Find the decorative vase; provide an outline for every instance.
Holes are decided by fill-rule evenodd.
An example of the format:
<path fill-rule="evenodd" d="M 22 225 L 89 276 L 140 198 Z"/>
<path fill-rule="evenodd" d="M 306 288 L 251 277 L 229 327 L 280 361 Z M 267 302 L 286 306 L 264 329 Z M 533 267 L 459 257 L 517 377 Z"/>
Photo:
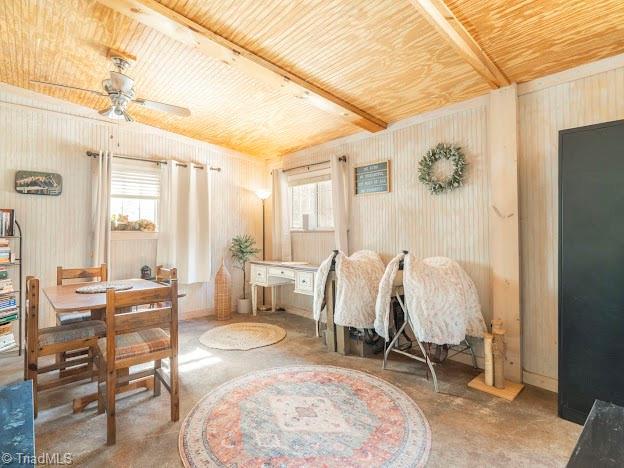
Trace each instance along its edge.
<path fill-rule="evenodd" d="M 223 259 L 222 263 L 218 271 L 215 276 L 215 309 L 217 320 L 229 320 L 231 317 L 232 306 L 231 308 L 231 276 L 225 264 Z"/>
<path fill-rule="evenodd" d="M 239 314 L 250 314 L 251 312 L 251 299 L 238 299 L 238 306 L 237 310 Z"/>

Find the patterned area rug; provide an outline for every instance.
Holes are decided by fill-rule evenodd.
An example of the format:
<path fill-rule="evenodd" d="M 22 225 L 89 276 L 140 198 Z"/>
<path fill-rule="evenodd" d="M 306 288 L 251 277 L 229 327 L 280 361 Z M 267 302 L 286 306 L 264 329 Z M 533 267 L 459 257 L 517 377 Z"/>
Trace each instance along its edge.
<path fill-rule="evenodd" d="M 241 467 L 292 467 L 297 466 L 356 467 L 420 467 L 425 465 L 430 452 L 431 436 L 428 422 L 418 406 L 400 389 L 382 380 L 365 373 L 348 369 L 328 366 L 294 366 L 257 371 L 229 381 L 206 395 L 191 411 L 182 424 L 179 439 L 179 448 L 182 461 L 186 467 L 236 466 Z"/>
<path fill-rule="evenodd" d="M 286 331 L 278 326 L 264 323 L 244 322 L 220 326 L 209 330 L 200 336 L 199 341 L 205 346 L 210 348 L 226 350 L 247 350 L 271 345 L 280 341 L 286 337 Z"/>

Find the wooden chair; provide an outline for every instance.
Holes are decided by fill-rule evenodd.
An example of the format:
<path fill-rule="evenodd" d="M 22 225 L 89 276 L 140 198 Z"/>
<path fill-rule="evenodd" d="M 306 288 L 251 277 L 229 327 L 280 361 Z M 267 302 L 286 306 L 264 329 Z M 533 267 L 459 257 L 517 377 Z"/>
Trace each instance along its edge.
<path fill-rule="evenodd" d="M 69 268 L 65 269 L 59 265 L 57 268 L 57 285 L 61 285 L 64 284 L 64 280 L 75 280 L 77 279 L 95 281 L 108 281 L 108 272 L 106 264 L 102 264 L 98 267 L 76 268 Z M 77 311 L 57 314 L 57 325 L 64 325 L 94 318 L 101 318 L 92 316 L 92 311 Z"/>
<path fill-rule="evenodd" d="M 84 280 L 97 282 L 98 281 L 107 281 L 108 277 L 107 264 L 102 264 L 98 267 L 72 268 L 64 268 L 60 266 L 57 267 L 57 285 L 63 285 L 65 280 Z M 66 325 L 82 321 L 94 319 L 103 319 L 99 311 L 93 311 L 87 310 L 85 311 L 76 311 L 57 314 L 56 321 L 58 325 Z M 76 357 L 87 354 L 86 350 L 77 350 L 68 356 L 66 353 L 59 353 L 56 357 L 56 362 L 59 363 L 65 362 L 68 358 Z M 62 370 L 61 376 L 67 374 L 70 370 Z"/>
<path fill-rule="evenodd" d="M 27 312 L 26 327 L 27 346 L 25 362 L 26 366 L 25 377 L 33 381 L 34 413 L 36 418 L 38 411 L 38 394 L 42 391 L 60 386 L 68 383 L 90 378 L 94 375 L 93 362 L 98 339 L 106 334 L 104 322 L 91 320 L 39 329 L 39 279 L 29 275 L 26 279 Z M 39 367 L 39 358 L 45 356 L 77 350 L 80 349 L 88 349 L 87 355 L 73 359 Z M 64 376 L 44 382 L 39 382 L 39 375 L 57 370 L 60 372 L 69 367 L 78 365 L 82 365 L 77 372 L 72 372 Z"/>
<path fill-rule="evenodd" d="M 177 279 L 177 269 L 173 267 L 167 268 L 159 264 L 156 268 L 156 281 L 162 283 L 169 283 L 173 279 Z"/>
<path fill-rule="evenodd" d="M 153 388 L 154 396 L 160 395 L 161 383 L 168 389 L 171 399 L 171 421 L 179 420 L 178 346 L 178 319 L 177 280 L 172 278 L 170 286 L 164 287 L 160 285 L 152 289 L 136 291 L 123 291 L 117 292 L 112 289 L 107 290 L 106 323 L 107 327 L 106 336 L 98 341 L 96 362 L 99 372 L 98 397 L 98 412 L 107 412 L 107 445 L 114 445 L 116 440 L 115 399 L 116 389 L 135 379 L 153 378 Z M 118 371 L 149 362 L 154 362 L 154 367 L 137 373 L 120 376 Z M 169 358 L 170 377 L 167 382 L 161 368 L 161 360 L 165 358 Z M 166 304 L 162 307 L 138 309 L 128 312 L 128 308 L 147 304 Z"/>

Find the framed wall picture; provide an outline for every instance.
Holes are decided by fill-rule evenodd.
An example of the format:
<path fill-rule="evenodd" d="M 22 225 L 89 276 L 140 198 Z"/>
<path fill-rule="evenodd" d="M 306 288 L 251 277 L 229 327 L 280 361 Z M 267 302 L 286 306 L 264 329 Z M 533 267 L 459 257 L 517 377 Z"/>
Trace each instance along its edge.
<path fill-rule="evenodd" d="M 387 160 L 354 167 L 354 195 L 366 195 L 380 193 L 387 193 L 391 191 L 391 160 Z"/>
<path fill-rule="evenodd" d="M 18 193 L 27 194 L 40 195 L 57 196 L 62 193 L 62 177 L 60 174 L 54 173 L 30 171 L 17 171 L 15 175 L 15 189 Z"/>

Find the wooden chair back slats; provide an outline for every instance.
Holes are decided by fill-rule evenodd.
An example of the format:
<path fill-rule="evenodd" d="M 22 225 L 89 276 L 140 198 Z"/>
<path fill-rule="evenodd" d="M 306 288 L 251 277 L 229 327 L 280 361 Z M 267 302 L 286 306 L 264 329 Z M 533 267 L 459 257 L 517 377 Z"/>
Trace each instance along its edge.
<path fill-rule="evenodd" d="M 72 279 L 90 279 L 98 281 L 108 281 L 108 272 L 106 264 L 102 264 L 98 267 L 76 268 L 64 268 L 60 266 L 57 267 L 57 285 L 63 285 L 63 280 Z"/>
<path fill-rule="evenodd" d="M 172 312 L 171 307 L 163 307 L 161 308 L 147 309 L 120 314 L 116 314 L 114 328 L 117 335 L 148 328 L 169 328 L 172 320 Z"/>
<path fill-rule="evenodd" d="M 115 293 L 114 300 L 115 309 L 126 308 L 141 305 L 152 304 L 160 302 L 171 301 L 171 287 L 163 287 L 159 285 L 154 285 L 159 287 L 152 289 L 137 290 L 135 291 L 131 290 L 116 292 L 114 290 L 111 292 Z M 107 292 L 107 304 L 110 299 Z"/>
<path fill-rule="evenodd" d="M 178 319 L 178 289 L 177 280 L 173 279 L 169 287 L 161 287 L 137 291 L 123 291 L 117 292 L 112 288 L 107 290 L 107 303 L 106 312 L 107 334 L 106 351 L 108 372 L 114 370 L 116 363 L 115 335 L 152 328 L 168 328 L 170 336 L 170 348 L 172 353 L 177 356 L 178 342 L 178 329 L 177 325 Z M 127 312 L 119 313 L 119 309 L 126 309 L 130 307 L 167 302 L 169 306 L 141 310 L 133 312 Z"/>
<path fill-rule="evenodd" d="M 177 279 L 177 268 L 166 268 L 159 264 L 156 268 L 156 282 L 168 282 L 173 279 Z"/>

